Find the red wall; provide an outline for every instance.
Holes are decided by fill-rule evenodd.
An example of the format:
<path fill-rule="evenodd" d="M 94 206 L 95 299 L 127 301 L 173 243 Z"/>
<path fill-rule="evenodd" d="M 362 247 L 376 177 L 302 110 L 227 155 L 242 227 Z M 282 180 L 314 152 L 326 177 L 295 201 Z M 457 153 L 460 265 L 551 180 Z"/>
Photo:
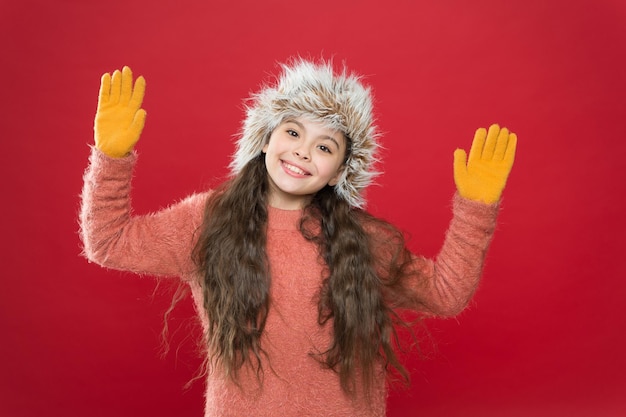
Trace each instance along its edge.
<path fill-rule="evenodd" d="M 171 294 L 152 279 L 103 270 L 81 258 L 76 215 L 83 171 L 86 166 L 100 74 L 127 64 L 147 78 L 147 125 L 138 147 L 141 155 L 134 185 L 134 202 L 137 213 L 155 210 L 223 178 L 242 115 L 241 100 L 291 55 L 331 57 L 366 75 L 375 92 L 379 123 L 384 133 L 385 174 L 369 192 L 370 209 L 411 232 L 413 249 L 429 256 L 435 255 L 450 217 L 449 204 L 453 192 L 452 153 L 456 147 L 469 147 L 474 129 L 497 121 L 519 133 L 518 157 L 505 194 L 502 214 L 480 289 L 471 307 L 457 319 L 427 323 L 436 346 L 427 345 L 428 360 L 409 359 L 413 382 L 411 389 L 394 391 L 389 400 L 389 416 L 626 416 L 626 314 L 623 304 L 626 293 L 624 194 L 626 140 L 625 105 L 626 9 L 623 1 L 598 0 L 360 1 L 321 0 L 314 2 L 236 0 L 232 1 L 0 1 L 0 115 L 2 215 L 0 313 L 0 416 L 201 416 L 202 383 L 183 389 L 198 365 L 189 328 L 193 312 L 186 302 L 174 314 L 173 353 L 159 359 L 159 334 Z"/>

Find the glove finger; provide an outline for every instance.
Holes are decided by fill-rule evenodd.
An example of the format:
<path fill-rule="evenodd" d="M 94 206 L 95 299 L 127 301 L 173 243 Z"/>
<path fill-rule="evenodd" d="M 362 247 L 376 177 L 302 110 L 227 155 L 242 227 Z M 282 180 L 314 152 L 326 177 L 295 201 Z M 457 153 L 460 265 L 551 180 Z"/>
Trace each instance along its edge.
<path fill-rule="evenodd" d="M 116 104 L 119 102 L 121 91 L 121 87 L 122 75 L 119 70 L 115 70 L 112 76 L 111 83 L 110 97 L 109 102 L 112 104 Z"/>
<path fill-rule="evenodd" d="M 124 104 L 128 103 L 131 98 L 132 93 L 133 81 L 133 75 L 131 70 L 128 66 L 124 66 L 122 70 L 121 84 L 121 88 L 120 103 Z"/>
<path fill-rule="evenodd" d="M 467 173 L 467 156 L 466 152 L 462 149 L 457 149 L 454 153 L 454 175 L 455 179 L 461 177 Z"/>
<path fill-rule="evenodd" d="M 102 74 L 98 98 L 98 109 L 104 104 L 108 102 L 110 98 L 111 82 L 111 77 L 109 73 Z"/>
<path fill-rule="evenodd" d="M 496 161 L 503 161 L 504 157 L 507 147 L 509 139 L 509 132 L 507 128 L 502 128 L 497 138 L 494 151 L 493 158 Z"/>
<path fill-rule="evenodd" d="M 144 77 L 139 76 L 136 81 L 132 92 L 132 96 L 129 103 L 132 108 L 140 109 L 142 103 L 145 93 L 146 83 Z"/>
<path fill-rule="evenodd" d="M 517 142 L 517 137 L 515 133 L 512 133 L 509 135 L 507 147 L 503 159 L 506 164 L 509 168 L 513 165 L 515 157 Z"/>
<path fill-rule="evenodd" d="M 146 114 L 146 110 L 141 109 L 136 112 L 130 127 L 130 130 L 134 139 L 133 144 L 137 142 L 145 124 Z"/>
<path fill-rule="evenodd" d="M 487 136 L 483 150 L 482 157 L 483 160 L 492 160 L 493 158 L 500 129 L 499 125 L 493 123 L 488 130 Z"/>
<path fill-rule="evenodd" d="M 487 132 L 485 128 L 480 128 L 476 130 L 470 151 L 469 155 L 469 159 L 470 163 L 477 160 L 481 159 L 482 154 L 485 143 Z"/>

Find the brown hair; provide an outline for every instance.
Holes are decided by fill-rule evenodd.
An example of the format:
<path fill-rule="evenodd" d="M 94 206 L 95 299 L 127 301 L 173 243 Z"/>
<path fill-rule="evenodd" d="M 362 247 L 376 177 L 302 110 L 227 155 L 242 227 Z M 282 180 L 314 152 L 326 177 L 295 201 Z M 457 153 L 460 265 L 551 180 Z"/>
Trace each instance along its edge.
<path fill-rule="evenodd" d="M 361 374 L 364 393 L 369 393 L 378 363 L 388 370 L 394 369 L 408 382 L 408 374 L 393 351 L 398 341 L 393 324 L 400 320 L 389 304 L 390 294 L 397 294 L 402 278 L 406 276 L 410 255 L 405 246 L 402 234 L 392 225 L 350 205 L 327 186 L 318 192 L 304 211 L 299 227 L 305 238 L 317 244 L 327 269 L 327 276 L 321 284 L 318 308 L 320 325 L 332 321 L 334 338 L 326 351 L 310 353 L 324 365 L 338 373 L 343 391 L 353 394 L 357 388 L 356 375 Z M 221 367 L 234 382 L 238 382 L 238 373 L 244 365 L 251 365 L 261 383 L 263 374 L 262 359 L 264 355 L 261 339 L 270 306 L 269 291 L 271 280 L 266 252 L 266 241 L 268 180 L 264 157 L 263 153 L 246 165 L 236 176 L 216 190 L 207 203 L 202 227 L 194 253 L 194 259 L 200 270 L 205 309 L 209 325 L 205 335 L 207 348 L 210 353 L 206 360 Z"/>

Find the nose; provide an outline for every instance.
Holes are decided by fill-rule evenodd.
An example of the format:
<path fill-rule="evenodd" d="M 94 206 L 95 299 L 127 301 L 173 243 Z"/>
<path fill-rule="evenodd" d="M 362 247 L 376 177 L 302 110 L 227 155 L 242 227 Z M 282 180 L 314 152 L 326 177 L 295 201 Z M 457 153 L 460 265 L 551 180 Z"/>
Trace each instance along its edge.
<path fill-rule="evenodd" d="M 310 158 L 310 154 L 308 149 L 304 146 L 300 146 L 293 150 L 294 155 L 299 158 L 308 161 Z"/>

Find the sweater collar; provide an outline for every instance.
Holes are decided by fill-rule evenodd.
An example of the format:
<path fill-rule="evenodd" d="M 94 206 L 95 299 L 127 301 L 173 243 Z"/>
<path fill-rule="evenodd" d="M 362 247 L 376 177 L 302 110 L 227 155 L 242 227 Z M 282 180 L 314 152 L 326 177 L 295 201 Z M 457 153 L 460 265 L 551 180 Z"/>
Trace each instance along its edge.
<path fill-rule="evenodd" d="M 299 230 L 299 221 L 302 216 L 303 210 L 286 210 L 268 206 L 268 228 L 272 229 L 285 230 Z"/>

